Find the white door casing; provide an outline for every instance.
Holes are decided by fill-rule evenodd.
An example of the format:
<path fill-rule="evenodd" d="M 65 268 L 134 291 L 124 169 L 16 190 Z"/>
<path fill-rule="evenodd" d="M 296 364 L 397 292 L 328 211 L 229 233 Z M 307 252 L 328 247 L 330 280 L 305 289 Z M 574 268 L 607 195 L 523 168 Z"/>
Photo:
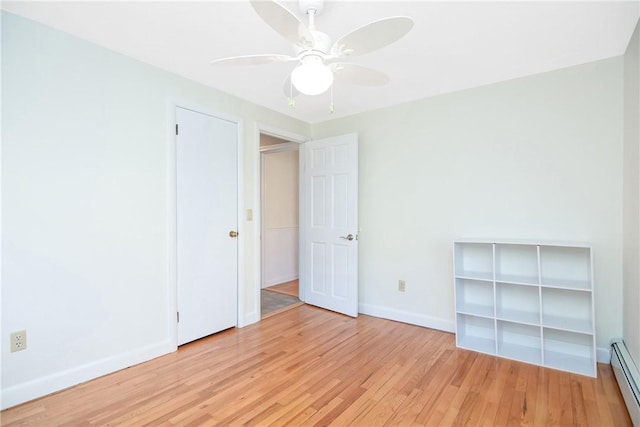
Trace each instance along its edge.
<path fill-rule="evenodd" d="M 178 345 L 186 343 L 236 325 L 237 319 L 238 269 L 238 239 L 229 236 L 230 231 L 237 231 L 238 212 L 237 201 L 238 194 L 237 165 L 238 124 L 205 114 L 178 107 L 175 114 L 178 131 L 176 138 L 177 269 Z"/>
<path fill-rule="evenodd" d="M 301 242 L 302 254 L 301 285 L 304 289 L 304 299 L 307 303 L 355 317 L 358 313 L 358 140 L 358 134 L 349 134 L 340 136 L 310 141 L 303 144 L 303 184 L 301 226 L 302 231 Z"/>

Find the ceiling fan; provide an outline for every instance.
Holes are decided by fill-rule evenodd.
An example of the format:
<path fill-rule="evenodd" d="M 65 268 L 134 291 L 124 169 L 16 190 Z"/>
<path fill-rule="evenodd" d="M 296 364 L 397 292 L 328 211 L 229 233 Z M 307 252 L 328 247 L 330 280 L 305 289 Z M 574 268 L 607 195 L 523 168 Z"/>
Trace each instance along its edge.
<path fill-rule="evenodd" d="M 363 86 L 384 86 L 389 80 L 387 75 L 379 71 L 343 61 L 348 58 L 368 53 L 386 46 L 398 40 L 408 33 L 414 25 L 411 17 L 401 16 L 390 17 L 368 23 L 341 37 L 332 44 L 328 35 L 316 29 L 314 18 L 324 10 L 324 0 L 298 0 L 300 12 L 308 16 L 308 25 L 304 24 L 296 15 L 274 0 L 249 0 L 252 6 L 261 19 L 278 33 L 293 44 L 295 55 L 273 54 L 262 54 L 230 57 L 210 61 L 215 65 L 256 65 L 287 62 L 294 62 L 298 63 L 285 82 L 284 91 L 289 99 L 290 106 L 295 106 L 293 98 L 301 93 L 308 95 L 317 95 L 323 93 L 332 86 L 334 78 L 346 83 Z"/>

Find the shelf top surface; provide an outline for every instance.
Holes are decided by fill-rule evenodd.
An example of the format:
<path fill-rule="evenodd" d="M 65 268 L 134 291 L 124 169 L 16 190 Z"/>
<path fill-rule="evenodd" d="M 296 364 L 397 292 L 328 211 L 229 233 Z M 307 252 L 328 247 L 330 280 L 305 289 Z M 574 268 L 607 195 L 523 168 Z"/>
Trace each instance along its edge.
<path fill-rule="evenodd" d="M 454 243 L 469 243 L 492 244 L 515 245 L 549 246 L 565 247 L 591 248 L 591 243 L 582 241 L 545 240 L 521 239 L 512 239 L 478 238 L 460 238 L 454 240 Z"/>

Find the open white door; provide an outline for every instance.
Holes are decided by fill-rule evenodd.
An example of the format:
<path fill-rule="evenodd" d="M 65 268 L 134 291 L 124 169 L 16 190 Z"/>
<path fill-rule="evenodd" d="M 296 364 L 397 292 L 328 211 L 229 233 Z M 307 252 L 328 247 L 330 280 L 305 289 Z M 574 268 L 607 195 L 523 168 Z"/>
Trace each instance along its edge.
<path fill-rule="evenodd" d="M 311 141 L 303 144 L 303 196 L 301 221 L 301 286 L 304 290 L 303 300 L 307 303 L 355 317 L 358 313 L 358 156 L 358 134 L 349 134 L 341 136 Z"/>
<path fill-rule="evenodd" d="M 178 344 L 180 345 L 236 325 L 237 320 L 238 258 L 237 225 L 237 124 L 223 119 L 181 108 L 176 108 L 177 134 L 176 138 L 177 230 Z"/>

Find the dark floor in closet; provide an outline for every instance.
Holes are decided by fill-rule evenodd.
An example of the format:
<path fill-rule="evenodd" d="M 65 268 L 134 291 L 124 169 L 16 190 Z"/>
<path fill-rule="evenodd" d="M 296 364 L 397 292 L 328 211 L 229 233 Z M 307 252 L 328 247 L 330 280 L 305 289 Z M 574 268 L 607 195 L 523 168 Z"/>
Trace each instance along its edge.
<path fill-rule="evenodd" d="M 272 291 L 265 289 L 261 290 L 261 315 L 264 316 L 273 313 L 282 309 L 289 306 L 301 304 L 301 301 L 296 297 Z"/>

